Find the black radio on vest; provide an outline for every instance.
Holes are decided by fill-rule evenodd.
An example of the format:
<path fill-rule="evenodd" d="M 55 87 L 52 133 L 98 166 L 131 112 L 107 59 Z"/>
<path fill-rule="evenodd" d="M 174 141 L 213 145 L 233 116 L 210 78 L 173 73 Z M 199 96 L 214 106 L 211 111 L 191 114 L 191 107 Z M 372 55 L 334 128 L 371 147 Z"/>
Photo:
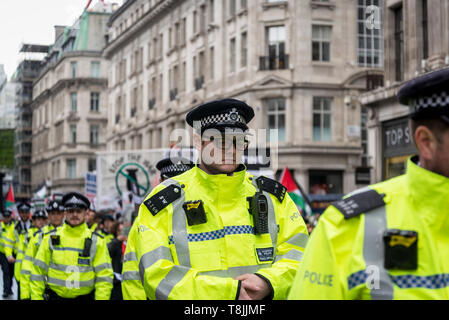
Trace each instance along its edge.
<path fill-rule="evenodd" d="M 268 201 L 265 195 L 261 191 L 260 181 L 261 180 L 257 181 L 259 191 L 255 193 L 255 195 L 251 198 L 250 207 L 250 212 L 253 216 L 254 224 L 254 230 L 256 235 L 264 234 L 269 232 L 268 227 Z"/>

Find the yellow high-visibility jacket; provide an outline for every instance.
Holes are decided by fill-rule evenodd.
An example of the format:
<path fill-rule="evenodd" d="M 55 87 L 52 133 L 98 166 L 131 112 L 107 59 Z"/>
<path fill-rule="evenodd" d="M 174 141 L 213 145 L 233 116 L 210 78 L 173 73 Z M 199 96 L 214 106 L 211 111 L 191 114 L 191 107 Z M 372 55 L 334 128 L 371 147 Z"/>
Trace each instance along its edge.
<path fill-rule="evenodd" d="M 11 247 L 5 247 L 5 256 L 8 257 L 15 255 L 14 276 L 16 280 L 20 282 L 21 274 L 21 269 L 22 261 L 24 254 L 23 248 L 26 246 L 27 236 L 29 235 L 28 231 L 21 227 L 20 221 L 17 221 L 14 226 L 14 228 L 10 228 L 6 236 L 9 241 L 10 239 Z"/>
<path fill-rule="evenodd" d="M 42 228 L 35 231 L 30 239 L 26 248 L 24 256 L 22 260 L 21 272 L 20 291 L 20 299 L 22 300 L 31 298 L 30 278 L 32 267 L 34 262 L 34 258 L 41 243 L 44 236 L 45 235 L 56 229 L 56 227 L 49 225 L 47 225 Z"/>
<path fill-rule="evenodd" d="M 35 256 L 33 265 L 31 271 L 30 281 L 31 297 L 34 300 L 42 300 L 46 283 L 50 289 L 63 298 L 74 298 L 81 295 L 86 295 L 95 290 L 95 300 L 109 300 L 112 288 L 113 275 L 110 256 L 105 242 L 101 235 L 90 231 L 86 223 L 73 227 L 64 222 L 63 226 L 51 231 L 50 233 L 44 236 Z M 91 244 L 90 249 L 85 246 L 85 239 L 91 239 Z"/>
<path fill-rule="evenodd" d="M 12 232 L 10 230 L 14 228 L 14 224 L 12 220 L 9 224 L 7 224 L 3 222 L 1 222 L 0 231 L 0 252 L 5 254 L 6 256 L 6 248 L 8 248 L 12 251 L 14 247 L 13 248 L 14 244 L 13 240 L 8 238 L 8 233 Z"/>
<path fill-rule="evenodd" d="M 449 299 L 449 219 L 449 178 L 436 174 L 417 165 L 417 158 L 408 159 L 406 174 L 355 192 L 343 200 L 329 207 L 321 217 L 317 226 L 312 233 L 288 299 Z M 417 237 L 393 236 L 384 238 L 384 232 L 395 230 L 417 232 Z M 411 266 L 413 261 L 417 262 L 416 267 Z M 412 259 L 417 252 L 417 259 Z"/>
<path fill-rule="evenodd" d="M 307 229 L 298 209 L 281 184 L 267 178 L 263 178 L 263 193 L 268 199 L 268 233 L 255 235 L 253 217 L 249 212 L 248 197 L 252 197 L 256 192 L 256 179 L 248 173 L 243 166 L 231 176 L 225 174 L 209 175 L 197 167 L 164 182 L 155 188 L 140 206 L 139 213 L 129 234 L 123 269 L 124 280 L 122 284 L 125 300 L 141 296 L 140 291 L 135 297 L 132 293 L 141 281 L 146 295 L 149 299 L 217 299 L 233 300 L 239 297 L 240 281 L 233 278 L 246 273 L 255 273 L 268 282 L 272 290 L 272 299 L 286 299 L 308 238 Z M 194 215 L 201 206 L 199 201 L 201 199 L 207 222 Z"/>

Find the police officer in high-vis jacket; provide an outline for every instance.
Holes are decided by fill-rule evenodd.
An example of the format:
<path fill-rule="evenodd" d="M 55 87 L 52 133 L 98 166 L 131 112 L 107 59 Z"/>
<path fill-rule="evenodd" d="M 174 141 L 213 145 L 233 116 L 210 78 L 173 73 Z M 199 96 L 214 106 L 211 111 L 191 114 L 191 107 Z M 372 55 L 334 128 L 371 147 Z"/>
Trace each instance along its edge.
<path fill-rule="evenodd" d="M 410 127 L 419 155 L 409 158 L 405 174 L 387 181 L 379 183 L 357 191 L 330 206 L 321 217 L 308 245 L 289 296 L 290 299 L 449 299 L 449 293 L 449 187 L 449 68 L 426 74 L 408 82 L 398 92 L 399 102 L 410 107 Z"/>
<path fill-rule="evenodd" d="M 173 177 L 181 174 L 189 170 L 196 165 L 188 159 L 180 157 L 175 157 L 171 158 L 169 157 L 161 160 L 156 164 L 156 168 L 160 171 L 160 178 L 161 182 L 162 182 Z"/>
<path fill-rule="evenodd" d="M 30 278 L 31 284 L 31 299 L 36 300 L 41 300 L 45 298 L 51 300 L 75 299 L 80 300 L 109 300 L 111 292 L 113 276 L 111 262 L 106 244 L 101 235 L 90 230 L 85 222 L 86 209 L 89 208 L 90 202 L 84 195 L 76 192 L 71 192 L 64 195 L 62 203 L 66 211 L 66 219 L 62 227 L 53 230 L 44 237 L 35 256 Z"/>
<path fill-rule="evenodd" d="M 129 235 L 129 242 L 135 242 L 134 248 L 127 246 L 123 268 L 124 281 L 122 285 L 125 299 L 141 299 L 139 288 L 143 284 L 144 295 L 149 299 L 285 299 L 301 259 L 308 237 L 307 229 L 295 205 L 282 185 L 275 181 L 264 177 L 252 177 L 241 162 L 241 156 L 246 146 L 247 123 L 254 117 L 253 109 L 244 102 L 232 98 L 207 103 L 196 108 L 187 114 L 187 122 L 196 128 L 195 145 L 200 151 L 200 159 L 195 167 L 158 185 L 144 200 Z"/>
<path fill-rule="evenodd" d="M 9 239 L 7 235 L 12 233 L 15 225 L 12 216 L 13 211 L 12 208 L 7 208 L 2 212 L 3 220 L 0 225 L 0 262 L 3 274 L 3 292 L 2 297 L 6 298 L 13 294 L 12 291 L 12 279 L 14 272 L 14 264 L 9 262 L 6 258 L 5 251 L 6 247 L 7 248 L 12 251 L 14 248 L 14 243 L 12 239 Z"/>

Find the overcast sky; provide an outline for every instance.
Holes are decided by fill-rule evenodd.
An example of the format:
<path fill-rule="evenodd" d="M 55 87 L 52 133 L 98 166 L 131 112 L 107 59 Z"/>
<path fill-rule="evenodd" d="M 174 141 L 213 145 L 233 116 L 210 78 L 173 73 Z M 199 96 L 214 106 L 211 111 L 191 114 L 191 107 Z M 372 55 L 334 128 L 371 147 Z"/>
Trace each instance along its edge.
<path fill-rule="evenodd" d="M 0 0 L 0 64 L 3 64 L 9 80 L 21 59 L 19 52 L 21 43 L 28 43 L 49 45 L 54 42 L 54 25 L 72 25 L 75 21 L 82 13 L 89 0 Z M 91 8 L 100 0 L 93 0 L 90 6 Z M 110 2 L 122 3 L 122 1 L 107 1 Z"/>

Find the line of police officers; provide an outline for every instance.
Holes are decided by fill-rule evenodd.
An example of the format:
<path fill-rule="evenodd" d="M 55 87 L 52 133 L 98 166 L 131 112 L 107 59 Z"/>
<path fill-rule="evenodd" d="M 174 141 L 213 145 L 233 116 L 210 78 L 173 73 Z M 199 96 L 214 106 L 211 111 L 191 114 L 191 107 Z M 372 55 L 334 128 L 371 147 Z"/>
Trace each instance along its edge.
<path fill-rule="evenodd" d="M 405 84 L 398 93 L 400 103 L 409 105 L 413 137 L 420 155 L 409 158 L 406 175 L 353 192 L 329 207 L 322 216 L 310 240 L 307 229 L 285 187 L 270 178 L 252 176 L 241 163 L 241 156 L 248 143 L 248 124 L 254 116 L 254 110 L 243 101 L 228 99 L 213 101 L 199 106 L 187 114 L 186 120 L 195 130 L 194 142 L 201 155 L 197 163 L 167 163 L 167 168 L 158 167 L 163 174 L 163 182 L 153 189 L 140 206 L 139 213 L 130 230 L 123 263 L 122 282 L 124 299 L 240 299 L 245 300 L 276 299 L 449 299 L 449 293 L 449 201 L 449 68 L 424 75 Z M 104 236 L 89 228 L 85 222 L 89 201 L 82 194 L 68 193 L 62 199 L 66 215 L 64 224 L 58 228 L 31 229 L 24 214 L 19 224 L 6 230 L 5 253 L 10 262 L 16 253 L 15 273 L 24 299 L 109 299 L 113 276 Z"/>

